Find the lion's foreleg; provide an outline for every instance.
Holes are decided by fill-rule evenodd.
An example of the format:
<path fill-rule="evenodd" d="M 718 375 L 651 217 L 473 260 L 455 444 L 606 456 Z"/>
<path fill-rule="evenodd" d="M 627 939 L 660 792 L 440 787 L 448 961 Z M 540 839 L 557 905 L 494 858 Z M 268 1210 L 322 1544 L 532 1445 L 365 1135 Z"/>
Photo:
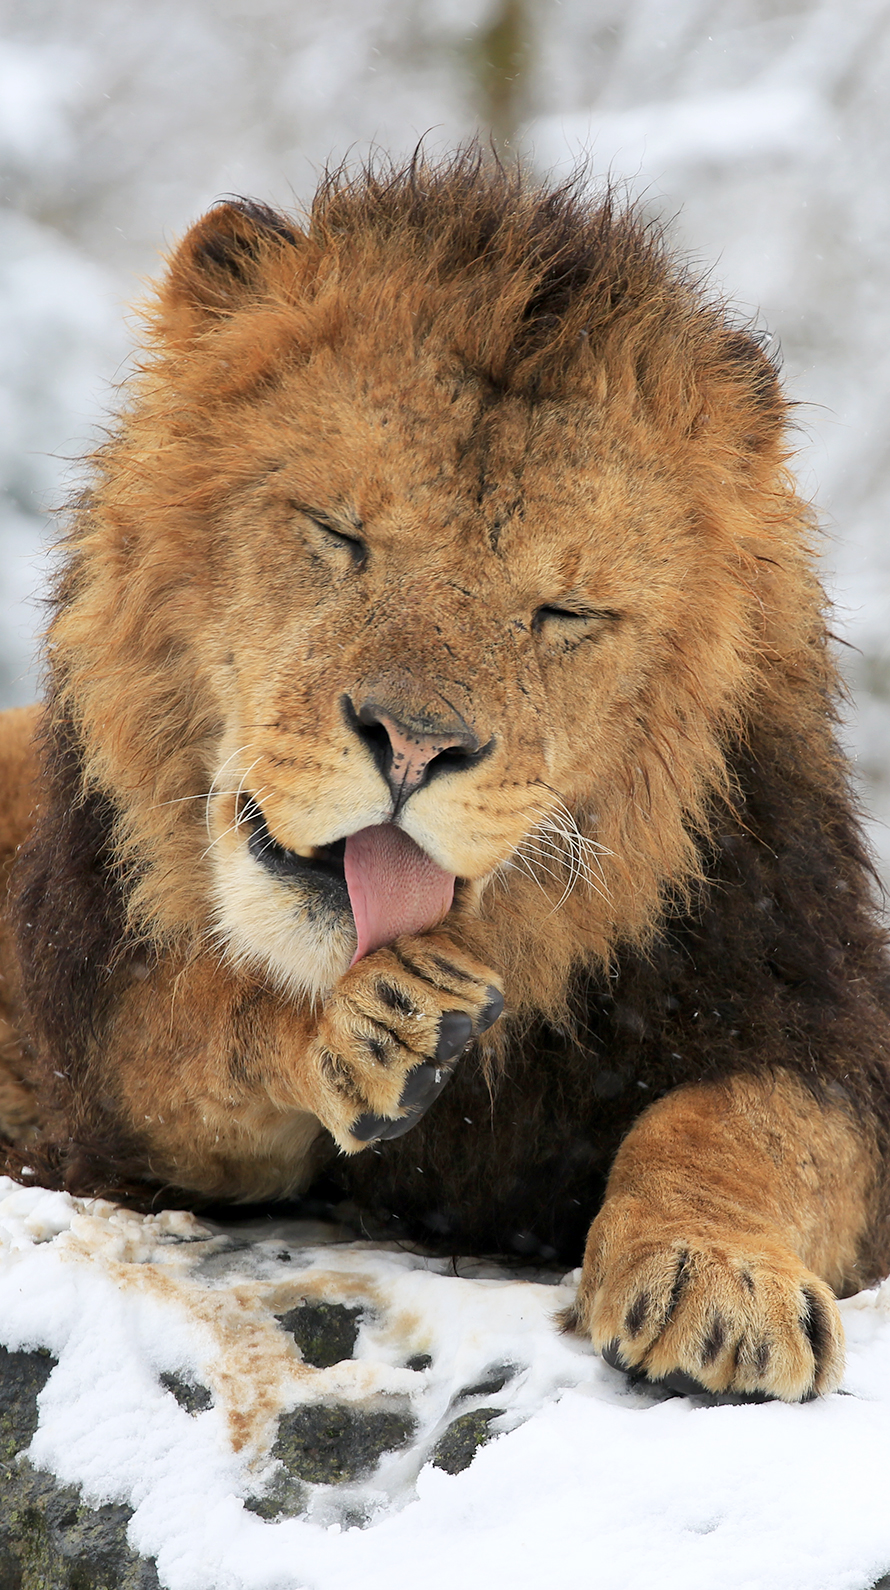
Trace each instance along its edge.
<path fill-rule="evenodd" d="M 97 1076 L 111 1065 L 108 1085 L 123 1106 L 126 1134 L 145 1145 L 144 1157 L 154 1178 L 218 1197 L 273 1197 L 302 1189 L 317 1165 L 318 1139 L 324 1127 L 342 1151 L 355 1154 L 376 1140 L 400 1135 L 416 1123 L 446 1085 L 465 1046 L 498 1018 L 504 1005 L 496 976 L 442 932 L 402 938 L 364 958 L 344 974 L 323 1002 L 293 1001 L 229 972 L 208 957 L 179 966 L 162 965 L 121 989 L 114 1017 L 97 1057 L 92 1092 L 106 1091 Z"/>
<path fill-rule="evenodd" d="M 836 1388 L 843 1370 L 843 1332 L 833 1293 L 856 1287 L 856 1258 L 868 1221 L 876 1158 L 869 1144 L 843 1106 L 819 1102 L 789 1074 L 683 1087 L 656 1103 L 637 1121 L 618 1151 L 602 1209 L 590 1230 L 574 1319 L 613 1363 L 640 1370 L 650 1378 L 687 1377 L 712 1391 L 761 1392 L 791 1400 Z"/>

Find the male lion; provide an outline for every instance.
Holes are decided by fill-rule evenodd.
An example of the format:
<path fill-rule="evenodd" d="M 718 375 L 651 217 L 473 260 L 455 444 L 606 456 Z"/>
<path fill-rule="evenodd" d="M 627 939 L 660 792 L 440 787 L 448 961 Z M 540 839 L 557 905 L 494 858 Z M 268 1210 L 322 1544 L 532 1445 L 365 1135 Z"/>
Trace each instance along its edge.
<path fill-rule="evenodd" d="M 762 345 L 704 296 L 641 219 L 572 185 L 544 189 L 466 152 L 447 164 L 327 179 L 305 225 L 244 201 L 214 207 L 173 252 L 117 429 L 95 457 L 95 484 L 76 509 L 48 634 L 48 693 L 44 709 L 6 717 L 0 843 L 10 885 L 3 952 L 8 1165 L 73 1191 L 203 1202 L 293 1197 L 325 1172 L 364 1206 L 447 1246 L 577 1258 L 593 1212 L 573 1322 L 614 1362 L 673 1384 L 799 1399 L 839 1384 L 843 1336 L 833 1293 L 857 1289 L 889 1268 L 890 992 L 881 933 L 833 725 L 834 671 L 810 551 L 811 519 L 786 472 L 786 404 Z"/>

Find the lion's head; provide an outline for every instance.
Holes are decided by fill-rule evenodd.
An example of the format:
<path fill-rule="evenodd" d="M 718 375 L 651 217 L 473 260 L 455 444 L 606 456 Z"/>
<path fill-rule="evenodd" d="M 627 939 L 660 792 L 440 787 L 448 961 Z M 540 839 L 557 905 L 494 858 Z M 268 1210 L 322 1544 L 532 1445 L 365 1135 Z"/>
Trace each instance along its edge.
<path fill-rule="evenodd" d="M 545 191 L 466 154 L 447 166 L 329 179 L 304 224 L 244 202 L 220 205 L 195 226 L 174 253 L 150 320 L 150 345 L 118 432 L 97 459 L 101 478 L 78 518 L 50 644 L 60 696 L 85 746 L 85 779 L 113 797 L 118 855 L 132 880 L 132 920 L 154 939 L 191 935 L 291 992 L 323 993 L 367 947 L 454 913 L 471 935 L 478 920 L 501 932 L 503 965 L 540 992 L 576 954 L 605 959 L 618 940 L 644 936 L 665 896 L 689 882 L 714 792 L 727 795 L 725 749 L 757 697 L 766 711 L 773 679 L 791 677 L 813 613 L 801 615 L 803 514 L 782 471 L 783 404 L 767 357 L 666 257 L 656 233 L 608 199 L 586 200 L 580 183 Z"/>

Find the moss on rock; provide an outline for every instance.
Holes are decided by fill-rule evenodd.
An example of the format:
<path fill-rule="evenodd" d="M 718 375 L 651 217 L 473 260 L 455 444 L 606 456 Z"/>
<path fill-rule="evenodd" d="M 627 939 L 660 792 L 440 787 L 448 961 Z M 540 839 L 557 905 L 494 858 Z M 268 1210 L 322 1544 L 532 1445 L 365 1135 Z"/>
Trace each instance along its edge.
<path fill-rule="evenodd" d="M 480 1448 L 493 1438 L 494 1433 L 490 1428 L 492 1421 L 503 1413 L 503 1409 L 493 1408 L 482 1408 L 460 1415 L 451 1423 L 437 1443 L 431 1456 L 432 1465 L 453 1475 L 467 1468 Z"/>
<path fill-rule="evenodd" d="M 352 1482 L 370 1474 L 385 1452 L 403 1447 L 410 1441 L 416 1428 L 415 1420 L 405 1413 L 385 1410 L 367 1410 L 341 1404 L 316 1404 L 301 1407 L 282 1416 L 273 1451 L 289 1475 L 313 1484 L 335 1484 Z"/>
<path fill-rule="evenodd" d="M 353 1356 L 363 1309 L 320 1301 L 306 1301 L 278 1318 L 284 1328 L 293 1334 L 304 1361 L 312 1367 L 326 1368 Z"/>

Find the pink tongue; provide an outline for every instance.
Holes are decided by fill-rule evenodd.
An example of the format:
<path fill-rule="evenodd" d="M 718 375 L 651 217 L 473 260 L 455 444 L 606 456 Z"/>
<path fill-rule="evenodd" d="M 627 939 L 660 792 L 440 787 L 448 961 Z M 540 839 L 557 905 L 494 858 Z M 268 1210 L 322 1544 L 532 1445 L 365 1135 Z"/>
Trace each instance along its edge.
<path fill-rule="evenodd" d="M 444 871 L 401 829 L 391 824 L 368 827 L 346 838 L 344 863 L 346 882 L 359 940 L 353 964 L 368 953 L 389 943 L 401 934 L 422 932 L 439 922 L 452 905 L 455 875 Z"/>

